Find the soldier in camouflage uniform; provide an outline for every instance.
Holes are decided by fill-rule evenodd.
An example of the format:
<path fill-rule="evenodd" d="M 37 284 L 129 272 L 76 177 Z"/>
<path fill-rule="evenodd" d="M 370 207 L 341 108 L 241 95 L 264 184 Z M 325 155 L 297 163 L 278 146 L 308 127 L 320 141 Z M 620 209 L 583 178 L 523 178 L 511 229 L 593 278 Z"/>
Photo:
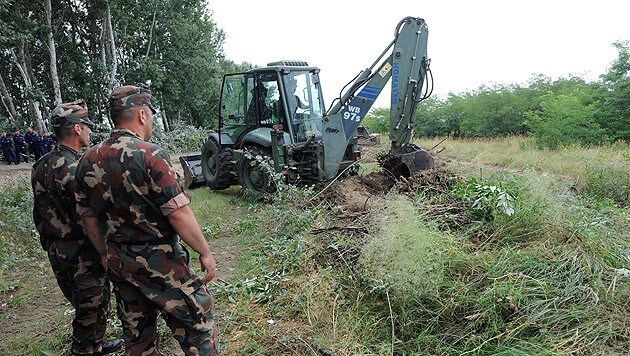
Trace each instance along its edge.
<path fill-rule="evenodd" d="M 87 115 L 87 107 L 82 99 L 73 102 L 61 104 L 54 109 L 51 120 L 53 127 L 60 139 L 60 144 L 57 149 L 42 157 L 33 167 L 31 180 L 34 196 L 33 218 L 39 234 L 42 247 L 46 250 L 59 286 L 67 300 L 71 302 L 75 310 L 71 352 L 76 355 L 100 355 L 109 353 L 121 347 L 122 343 L 120 339 L 103 341 L 110 307 L 110 289 L 102 259 L 89 241 L 76 212 L 75 189 L 75 172 L 79 157 L 78 150 L 88 145 L 92 123 Z"/>
<path fill-rule="evenodd" d="M 151 135 L 154 113 L 149 90 L 134 86 L 123 86 L 112 93 L 110 100 L 111 117 L 115 125 L 111 137 L 88 150 L 82 158 L 77 169 L 77 207 L 92 241 L 100 240 L 99 251 L 107 256 L 110 277 L 116 294 L 118 314 L 122 322 L 126 355 L 159 355 L 157 317 L 160 312 L 186 355 L 218 355 L 217 333 L 212 313 L 213 299 L 205 284 L 215 276 L 215 261 L 196 219 L 189 206 L 190 198 L 183 190 L 177 179 L 168 154 L 157 145 L 147 142 Z M 189 252 L 180 242 L 179 237 L 198 253 L 201 266 L 206 273 L 203 279 L 194 273 L 189 264 Z"/>

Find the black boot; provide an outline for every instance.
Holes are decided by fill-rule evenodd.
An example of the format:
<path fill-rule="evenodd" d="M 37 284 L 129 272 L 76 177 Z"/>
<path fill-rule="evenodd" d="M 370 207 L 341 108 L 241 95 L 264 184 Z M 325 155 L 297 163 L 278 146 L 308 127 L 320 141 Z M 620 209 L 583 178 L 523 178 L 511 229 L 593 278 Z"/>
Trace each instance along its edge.
<path fill-rule="evenodd" d="M 97 355 L 104 355 L 109 354 L 121 348 L 123 344 L 123 340 L 121 339 L 115 338 L 117 339 L 105 340 L 103 342 L 102 351 Z"/>

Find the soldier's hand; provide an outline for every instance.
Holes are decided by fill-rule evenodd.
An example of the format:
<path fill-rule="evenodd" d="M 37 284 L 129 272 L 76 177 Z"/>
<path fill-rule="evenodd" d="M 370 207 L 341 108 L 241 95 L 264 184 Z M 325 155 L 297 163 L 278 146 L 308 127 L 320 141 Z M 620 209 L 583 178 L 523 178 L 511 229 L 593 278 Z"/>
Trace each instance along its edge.
<path fill-rule="evenodd" d="M 202 271 L 206 272 L 205 276 L 202 279 L 203 282 L 206 283 L 210 282 L 216 275 L 216 263 L 213 255 L 210 253 L 206 255 L 199 255 L 199 259 L 201 266 Z"/>

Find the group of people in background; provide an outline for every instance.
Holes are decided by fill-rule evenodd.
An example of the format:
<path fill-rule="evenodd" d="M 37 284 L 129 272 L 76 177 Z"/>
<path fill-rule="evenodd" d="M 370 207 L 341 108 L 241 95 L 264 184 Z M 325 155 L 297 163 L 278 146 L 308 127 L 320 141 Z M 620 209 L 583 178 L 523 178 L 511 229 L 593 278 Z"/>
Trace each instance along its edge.
<path fill-rule="evenodd" d="M 2 134 L 0 138 L 0 143 L 2 147 L 3 160 L 9 164 L 13 164 L 17 165 L 21 162 L 28 163 L 32 158 L 35 162 L 41 157 L 52 150 L 57 144 L 57 137 L 44 130 L 43 134 L 31 127 L 27 127 L 26 132 L 22 135 L 19 129 L 15 128 L 13 134 L 9 134 L 6 130 L 2 130 Z"/>

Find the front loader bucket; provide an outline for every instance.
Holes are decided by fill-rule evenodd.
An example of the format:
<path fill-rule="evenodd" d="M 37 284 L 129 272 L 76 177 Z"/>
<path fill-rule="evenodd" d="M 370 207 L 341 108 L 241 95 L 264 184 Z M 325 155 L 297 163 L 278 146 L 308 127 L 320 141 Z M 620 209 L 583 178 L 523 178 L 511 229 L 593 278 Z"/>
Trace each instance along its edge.
<path fill-rule="evenodd" d="M 192 155 L 190 156 L 180 156 L 179 159 L 183 169 L 184 175 L 184 184 L 185 188 L 191 189 L 205 185 L 205 178 L 203 174 L 201 163 L 201 155 Z"/>
<path fill-rule="evenodd" d="M 434 168 L 434 160 L 432 155 L 427 151 L 413 144 L 407 144 L 395 153 L 388 157 L 383 163 L 383 168 L 398 177 L 403 177 L 407 178 L 417 171 L 428 170 Z"/>

